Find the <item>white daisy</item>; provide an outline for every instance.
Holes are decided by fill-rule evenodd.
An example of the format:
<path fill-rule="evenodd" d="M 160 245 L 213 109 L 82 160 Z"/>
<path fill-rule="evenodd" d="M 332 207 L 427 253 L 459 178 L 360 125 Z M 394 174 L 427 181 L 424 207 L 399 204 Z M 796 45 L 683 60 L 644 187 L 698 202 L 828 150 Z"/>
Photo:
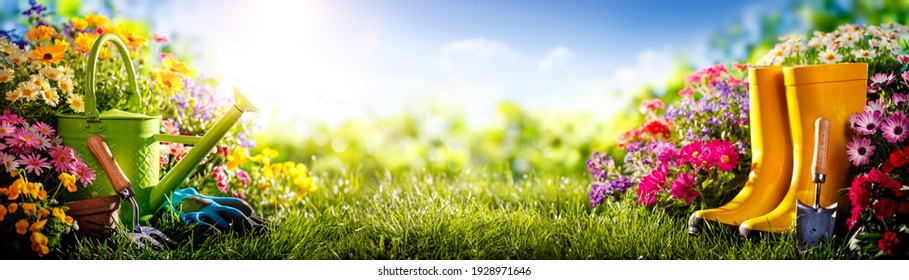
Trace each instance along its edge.
<path fill-rule="evenodd" d="M 842 58 L 842 56 L 835 51 L 831 51 L 830 48 L 819 53 L 819 59 L 822 63 L 827 64 L 832 64 L 840 62 Z"/>

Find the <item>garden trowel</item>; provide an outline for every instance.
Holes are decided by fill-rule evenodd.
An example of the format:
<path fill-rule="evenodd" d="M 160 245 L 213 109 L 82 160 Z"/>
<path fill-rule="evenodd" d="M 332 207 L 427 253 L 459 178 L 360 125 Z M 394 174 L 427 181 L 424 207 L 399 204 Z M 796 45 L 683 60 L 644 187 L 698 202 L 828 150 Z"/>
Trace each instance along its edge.
<path fill-rule="evenodd" d="M 825 182 L 827 170 L 827 156 L 830 121 L 825 118 L 818 118 L 815 123 L 815 147 L 812 165 L 813 175 L 813 181 L 816 185 L 815 199 L 812 207 L 799 200 L 796 203 L 796 235 L 798 252 L 802 253 L 832 239 L 836 220 L 837 202 L 827 207 L 820 207 L 821 189 L 821 185 Z"/>
<path fill-rule="evenodd" d="M 99 135 L 92 135 L 88 140 L 88 147 L 99 163 L 109 178 L 114 189 L 122 198 L 127 200 L 132 204 L 133 224 L 133 228 L 129 235 L 133 242 L 141 249 L 145 248 L 145 241 L 157 248 L 176 244 L 176 243 L 161 232 L 154 228 L 149 226 L 140 226 L 139 221 L 139 208 L 134 196 L 135 192 L 133 190 L 129 179 L 122 170 L 114 159 L 108 146 L 103 137 Z M 163 241 L 163 245 L 159 240 Z"/>

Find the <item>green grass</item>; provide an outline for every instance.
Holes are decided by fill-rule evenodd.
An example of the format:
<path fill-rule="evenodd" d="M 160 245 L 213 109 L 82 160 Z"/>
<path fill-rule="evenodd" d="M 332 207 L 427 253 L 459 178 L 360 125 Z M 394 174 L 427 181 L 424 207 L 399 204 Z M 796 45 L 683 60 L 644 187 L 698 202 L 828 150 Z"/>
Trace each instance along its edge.
<path fill-rule="evenodd" d="M 198 234 L 169 215 L 154 221 L 154 225 L 181 243 L 176 249 L 138 251 L 122 236 L 99 244 L 85 241 L 55 256 L 66 259 L 713 259 L 798 259 L 793 234 L 774 234 L 757 241 L 740 239 L 723 227 L 708 227 L 703 234 L 696 236 L 687 235 L 687 217 L 678 217 L 636 205 L 630 197 L 592 209 L 587 198 L 588 180 L 583 174 L 572 176 L 545 175 L 517 178 L 484 171 L 452 176 L 441 174 L 379 174 L 372 176 L 352 174 L 322 177 L 320 189 L 310 194 L 299 207 L 283 218 L 271 220 L 269 229 L 253 234 Z M 836 248 L 829 246 L 807 254 L 805 259 L 841 259 L 850 257 Z"/>

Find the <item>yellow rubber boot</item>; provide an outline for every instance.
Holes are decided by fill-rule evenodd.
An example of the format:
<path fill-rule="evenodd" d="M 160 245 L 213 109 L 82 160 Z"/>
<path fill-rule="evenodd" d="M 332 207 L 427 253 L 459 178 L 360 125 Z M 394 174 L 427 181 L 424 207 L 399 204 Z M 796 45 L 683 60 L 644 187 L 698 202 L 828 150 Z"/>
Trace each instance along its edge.
<path fill-rule="evenodd" d="M 796 211 L 796 200 L 812 206 L 814 202 L 816 184 L 812 182 L 811 164 L 814 148 L 814 121 L 821 116 L 831 120 L 829 139 L 828 160 L 828 170 L 826 182 L 822 185 L 820 207 L 826 207 L 846 196 L 843 191 L 848 187 L 849 163 L 846 152 L 846 144 L 851 138 L 851 129 L 849 125 L 849 117 L 854 113 L 862 113 L 866 99 L 867 63 L 844 63 L 842 64 L 802 66 L 783 68 L 786 90 L 788 112 L 793 150 L 793 166 L 791 182 L 784 197 L 777 207 L 765 215 L 745 220 L 738 229 L 741 234 L 747 236 L 756 232 L 769 232 L 776 233 L 789 231 L 794 227 Z"/>
<path fill-rule="evenodd" d="M 727 225 L 737 227 L 747 219 L 763 215 L 773 210 L 783 198 L 791 181 L 792 163 L 792 149 L 783 72 L 781 67 L 749 68 L 750 127 L 752 156 L 750 173 L 747 181 L 740 191 L 731 201 L 717 208 L 697 211 L 693 213 L 689 221 L 689 234 L 699 234 L 704 221 L 718 222 Z"/>

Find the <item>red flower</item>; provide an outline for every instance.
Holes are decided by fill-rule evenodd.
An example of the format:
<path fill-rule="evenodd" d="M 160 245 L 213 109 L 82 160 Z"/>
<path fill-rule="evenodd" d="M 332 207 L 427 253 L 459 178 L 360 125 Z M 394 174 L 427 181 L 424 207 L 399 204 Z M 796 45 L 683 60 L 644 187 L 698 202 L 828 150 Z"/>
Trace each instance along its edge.
<path fill-rule="evenodd" d="M 639 109 L 642 114 L 646 114 L 649 112 L 655 112 L 657 108 L 658 109 L 662 109 L 664 108 L 664 104 L 660 99 L 656 98 L 653 99 L 648 101 L 643 101 Z"/>
<path fill-rule="evenodd" d="M 899 245 L 899 241 L 898 237 L 896 233 L 888 230 L 884 233 L 882 237 L 878 242 L 878 246 L 882 252 L 886 255 L 894 255 Z"/>
<path fill-rule="evenodd" d="M 851 216 L 847 220 L 846 222 L 849 229 L 851 230 L 858 221 L 860 218 L 862 213 L 862 209 L 857 207 L 852 207 L 850 211 Z"/>
<path fill-rule="evenodd" d="M 648 133 L 654 137 L 661 136 L 666 139 L 668 139 L 670 135 L 670 130 L 668 121 L 664 119 L 651 119 L 646 121 L 642 128 L 644 132 Z"/>
<path fill-rule="evenodd" d="M 881 221 L 885 221 L 893 216 L 896 210 L 897 205 L 895 201 L 889 198 L 883 198 L 873 205 L 873 212 L 876 217 Z"/>
<path fill-rule="evenodd" d="M 870 206 L 871 198 L 871 194 L 867 188 L 868 183 L 867 176 L 860 176 L 855 178 L 849 190 L 848 196 L 850 199 L 852 206 L 860 211 L 865 210 Z"/>
<path fill-rule="evenodd" d="M 899 204 L 897 212 L 898 211 L 901 215 L 905 215 L 909 216 L 909 202 L 905 201 Z"/>
<path fill-rule="evenodd" d="M 890 154 L 889 161 L 893 168 L 902 167 L 908 163 L 909 163 L 909 147 L 903 147 L 902 149 L 898 149 L 894 151 Z M 884 170 L 888 172 L 890 170 Z"/>

